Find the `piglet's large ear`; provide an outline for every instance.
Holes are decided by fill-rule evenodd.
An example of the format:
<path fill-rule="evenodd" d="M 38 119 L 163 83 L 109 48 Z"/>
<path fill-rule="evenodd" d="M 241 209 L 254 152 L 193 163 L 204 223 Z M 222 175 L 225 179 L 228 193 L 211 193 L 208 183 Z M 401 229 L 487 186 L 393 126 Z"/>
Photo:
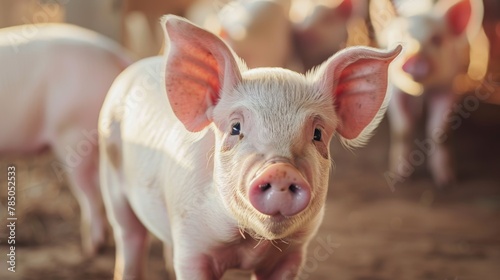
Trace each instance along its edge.
<path fill-rule="evenodd" d="M 388 68 L 390 63 L 402 50 L 402 46 L 398 46 L 390 51 L 383 52 L 375 49 L 363 47 L 356 47 L 343 50 L 331 58 L 321 66 L 319 73 L 320 77 L 319 82 L 322 89 L 327 91 L 332 94 L 337 115 L 339 119 L 339 124 L 337 131 L 341 137 L 345 145 L 352 147 L 361 146 L 368 140 L 372 132 L 378 124 L 383 116 L 388 100 L 386 96 L 388 80 Z"/>
<path fill-rule="evenodd" d="M 167 94 L 172 108 L 175 114 L 188 130 L 195 132 L 201 130 L 211 123 L 211 111 L 219 100 L 221 93 L 231 90 L 241 79 L 241 74 L 233 54 L 229 48 L 220 38 L 209 32 L 194 25 L 185 19 L 170 14 L 161 19 L 165 34 L 166 46 L 166 67 L 165 82 Z"/>

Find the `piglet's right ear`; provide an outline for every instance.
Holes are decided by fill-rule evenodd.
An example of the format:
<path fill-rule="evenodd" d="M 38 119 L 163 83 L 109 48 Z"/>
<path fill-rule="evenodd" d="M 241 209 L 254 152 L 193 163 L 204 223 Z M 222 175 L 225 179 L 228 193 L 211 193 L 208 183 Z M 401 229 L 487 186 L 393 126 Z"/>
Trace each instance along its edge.
<path fill-rule="evenodd" d="M 197 132 L 210 125 L 212 108 L 216 105 L 222 93 L 232 89 L 241 79 L 241 74 L 233 54 L 227 45 L 215 35 L 197 26 L 182 18 L 170 14 L 161 19 L 165 34 L 166 58 L 166 67 L 165 82 L 167 94 L 172 108 L 177 117 L 189 131 Z"/>

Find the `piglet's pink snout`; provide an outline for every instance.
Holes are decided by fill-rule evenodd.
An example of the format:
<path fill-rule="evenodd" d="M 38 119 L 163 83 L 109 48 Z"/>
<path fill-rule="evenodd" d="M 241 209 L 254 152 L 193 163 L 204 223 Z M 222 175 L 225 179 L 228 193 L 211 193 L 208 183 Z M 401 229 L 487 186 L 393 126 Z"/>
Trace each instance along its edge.
<path fill-rule="evenodd" d="M 309 184 L 299 171 L 293 165 L 286 163 L 275 163 L 267 167 L 251 182 L 249 192 L 249 200 L 256 210 L 266 215 L 277 216 L 275 215 L 292 216 L 298 214 L 308 206 L 311 196 L 311 189 Z"/>

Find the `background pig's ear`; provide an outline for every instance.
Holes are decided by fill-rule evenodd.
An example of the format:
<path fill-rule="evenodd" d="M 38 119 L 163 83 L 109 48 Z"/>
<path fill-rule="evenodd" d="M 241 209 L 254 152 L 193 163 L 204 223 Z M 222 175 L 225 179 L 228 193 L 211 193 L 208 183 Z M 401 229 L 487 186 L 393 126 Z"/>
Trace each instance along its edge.
<path fill-rule="evenodd" d="M 337 9 L 340 15 L 345 18 L 349 18 L 352 15 L 353 11 L 353 5 L 352 1 L 354 0 L 342 0 L 342 1 L 337 7 Z"/>
<path fill-rule="evenodd" d="M 327 90 L 333 94 L 334 103 L 339 121 L 337 131 L 340 135 L 344 144 L 349 147 L 354 147 L 363 145 L 369 138 L 371 133 L 378 124 L 383 116 L 389 98 L 386 98 L 388 79 L 388 68 L 390 63 L 402 50 L 402 46 L 398 46 L 391 51 L 383 52 L 372 48 L 358 47 L 347 49 L 338 53 L 322 65 L 319 71 L 320 78 L 319 80 L 320 86 L 323 90 Z"/>
<path fill-rule="evenodd" d="M 234 56 L 228 46 L 219 38 L 213 34 L 196 26 L 184 19 L 176 16 L 169 15 L 161 19 L 165 34 L 166 46 L 166 73 L 165 81 L 168 98 L 175 114 L 188 130 L 195 132 L 201 130 L 210 124 L 212 108 L 216 105 L 222 92 L 227 92 L 241 80 L 241 74 Z"/>
<path fill-rule="evenodd" d="M 369 13 L 371 22 L 376 35 L 378 44 L 383 47 L 387 47 L 387 42 L 386 27 L 391 23 L 393 19 L 397 17 L 397 13 L 395 8 L 391 0 L 371 0 L 369 3 Z"/>
<path fill-rule="evenodd" d="M 439 13 L 443 14 L 448 25 L 452 33 L 456 35 L 460 35 L 464 34 L 472 16 L 472 9 L 471 0 L 461 0 L 457 2 L 453 2 L 453 5 L 450 6 L 450 1 L 441 1 L 436 7 Z"/>

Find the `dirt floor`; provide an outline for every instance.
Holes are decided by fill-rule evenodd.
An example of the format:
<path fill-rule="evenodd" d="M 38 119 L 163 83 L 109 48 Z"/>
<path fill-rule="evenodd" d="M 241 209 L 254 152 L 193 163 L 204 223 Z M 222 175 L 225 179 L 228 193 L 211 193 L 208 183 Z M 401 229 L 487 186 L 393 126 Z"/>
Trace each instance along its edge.
<path fill-rule="evenodd" d="M 387 163 L 388 139 L 388 125 L 384 122 L 368 146 L 353 152 L 346 151 L 336 141 L 332 144 L 335 166 L 328 198 L 324 222 L 316 238 L 311 242 L 304 272 L 300 279 L 334 279 L 371 280 L 394 279 L 475 280 L 495 280 L 500 278 L 500 106 L 482 104 L 451 136 L 459 182 L 455 187 L 441 190 L 433 186 L 423 165 L 417 167 L 412 178 L 391 188 L 384 177 Z M 79 224 L 79 209 L 65 182 L 59 180 L 51 170 L 50 163 L 54 160 L 48 152 L 36 157 L 2 158 L 0 162 L 1 210 L 1 222 L 6 224 L 6 167 L 13 163 L 17 168 L 18 198 L 16 236 L 16 273 L 7 271 L 7 253 L 5 225 L 1 226 L 0 279 L 86 279 L 112 279 L 114 251 L 112 244 L 98 257 L 88 260 L 83 258 L 80 251 Z M 159 242 L 153 239 L 148 267 L 148 279 L 166 279 Z M 244 272 L 231 272 L 223 279 L 249 279 Z"/>

